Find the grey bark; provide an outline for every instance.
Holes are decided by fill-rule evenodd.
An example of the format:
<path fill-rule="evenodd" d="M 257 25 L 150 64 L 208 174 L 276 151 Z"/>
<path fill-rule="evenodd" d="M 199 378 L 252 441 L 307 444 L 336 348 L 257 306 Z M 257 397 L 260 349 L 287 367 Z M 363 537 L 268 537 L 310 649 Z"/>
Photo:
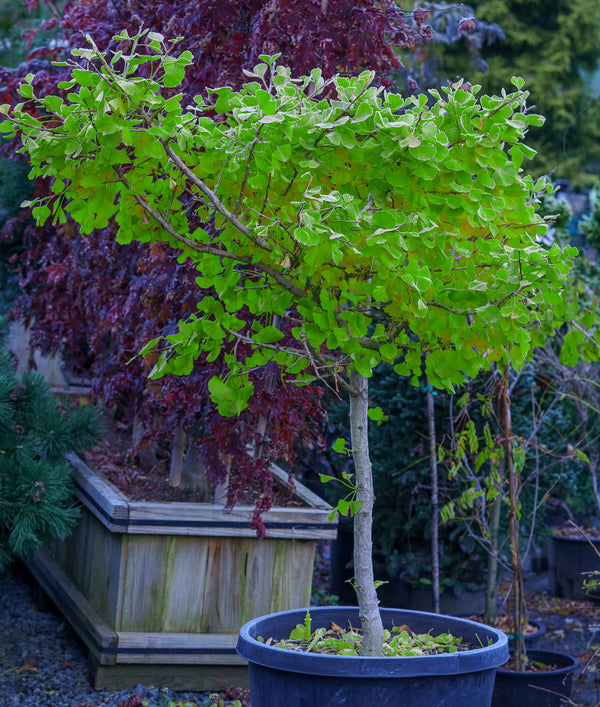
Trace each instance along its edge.
<path fill-rule="evenodd" d="M 372 555 L 372 515 L 374 500 L 372 469 L 369 454 L 368 429 L 368 379 L 354 370 L 351 375 L 350 410 L 350 427 L 357 491 L 355 499 L 363 503 L 354 518 L 354 555 L 355 583 L 359 608 L 359 614 L 363 631 L 361 656 L 381 656 L 383 644 L 383 629 L 374 582 Z"/>
<path fill-rule="evenodd" d="M 185 431 L 179 426 L 175 431 L 172 444 L 170 468 L 169 481 L 169 486 L 176 488 L 180 486 L 181 482 L 182 470 L 184 459 L 186 436 Z"/>
<path fill-rule="evenodd" d="M 440 613 L 440 579 L 439 556 L 439 499 L 438 484 L 437 451 L 435 420 L 435 412 L 433 392 L 428 378 L 426 379 L 427 391 L 427 409 L 429 440 L 430 474 L 431 478 L 431 511 L 432 533 L 431 547 L 432 551 L 432 582 L 434 605 L 434 613 Z"/>
<path fill-rule="evenodd" d="M 493 626 L 496 618 L 496 610 L 499 564 L 498 560 L 499 546 L 499 529 L 501 512 L 502 496 L 500 491 L 498 496 L 494 501 L 491 507 L 491 515 L 489 523 L 489 546 L 487 566 L 487 574 L 485 596 L 484 622 L 489 625 Z"/>

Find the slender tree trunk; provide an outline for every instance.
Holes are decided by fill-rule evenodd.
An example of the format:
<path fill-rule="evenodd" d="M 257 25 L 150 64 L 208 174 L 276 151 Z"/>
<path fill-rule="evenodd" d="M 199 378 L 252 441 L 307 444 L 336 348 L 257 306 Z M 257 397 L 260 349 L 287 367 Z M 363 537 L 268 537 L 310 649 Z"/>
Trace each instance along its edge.
<path fill-rule="evenodd" d="M 227 469 L 225 479 L 215 487 L 213 501 L 216 505 L 225 505 L 227 501 L 227 495 L 230 477 L 232 459 L 231 454 L 223 457 Z"/>
<path fill-rule="evenodd" d="M 501 491 L 492 504 L 489 525 L 490 530 L 486 585 L 485 596 L 485 601 L 484 622 L 493 627 L 496 617 L 497 590 L 498 582 L 498 576 L 499 530 L 502 499 Z"/>
<path fill-rule="evenodd" d="M 378 656 L 382 654 L 383 638 L 383 629 L 374 582 L 372 555 L 372 516 L 374 497 L 372 470 L 369 454 L 368 429 L 368 379 L 354 370 L 351 374 L 350 413 L 350 427 L 357 491 L 356 500 L 363 503 L 354 518 L 354 554 L 355 584 L 359 607 L 359 614 L 363 631 L 361 656 Z"/>
<path fill-rule="evenodd" d="M 133 422 L 132 439 L 133 450 L 141 463 L 153 466 L 157 463 L 157 459 L 154 446 L 149 447 L 141 446 L 143 436 L 146 431 L 143 426 L 137 413 L 135 414 Z"/>
<path fill-rule="evenodd" d="M 182 427 L 177 427 L 174 434 L 172 444 L 170 468 L 169 481 L 169 486 L 175 488 L 181 485 L 182 469 L 184 461 L 186 437 L 185 432 Z"/>
<path fill-rule="evenodd" d="M 509 367 L 506 366 L 503 381 L 501 395 L 501 410 L 504 441 L 506 470 L 509 483 L 509 531 L 511 550 L 511 565 L 513 573 L 513 584 L 510 595 L 510 608 L 512 616 L 512 629 L 515 670 L 519 672 L 524 672 L 526 658 L 523 632 L 525 620 L 524 611 L 524 591 L 520 553 L 519 510 L 518 505 L 519 500 L 520 484 L 519 472 L 515 470 L 512 453 L 512 432 L 508 386 Z"/>
<path fill-rule="evenodd" d="M 597 505 L 598 510 L 600 510 L 600 494 L 598 489 L 597 466 L 598 468 L 599 455 L 597 451 L 595 451 L 589 454 L 589 463 L 588 468 L 595 500 Z"/>
<path fill-rule="evenodd" d="M 428 378 L 426 378 L 427 394 L 427 409 L 429 440 L 430 474 L 431 478 L 431 512 L 432 534 L 431 544 L 432 554 L 432 582 L 434 605 L 434 613 L 440 613 L 440 580 L 439 557 L 439 502 L 436 435 L 435 422 L 435 415 L 433 391 Z"/>

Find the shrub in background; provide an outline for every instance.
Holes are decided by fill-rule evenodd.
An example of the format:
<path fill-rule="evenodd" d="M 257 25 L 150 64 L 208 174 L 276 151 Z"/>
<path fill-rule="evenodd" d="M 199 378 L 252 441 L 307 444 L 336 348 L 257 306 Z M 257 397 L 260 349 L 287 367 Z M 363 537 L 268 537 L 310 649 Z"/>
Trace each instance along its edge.
<path fill-rule="evenodd" d="M 14 365 L 9 353 L 1 347 L 0 352 L 0 569 L 15 559 L 26 557 L 47 541 L 66 537 L 75 523 L 79 514 L 72 491 L 70 466 L 65 457 L 66 452 L 79 452 L 93 445 L 99 438 L 102 426 L 98 411 L 91 406 L 77 407 L 67 411 L 51 393 L 47 384 L 38 373 L 26 373 L 20 381 L 14 376 Z"/>

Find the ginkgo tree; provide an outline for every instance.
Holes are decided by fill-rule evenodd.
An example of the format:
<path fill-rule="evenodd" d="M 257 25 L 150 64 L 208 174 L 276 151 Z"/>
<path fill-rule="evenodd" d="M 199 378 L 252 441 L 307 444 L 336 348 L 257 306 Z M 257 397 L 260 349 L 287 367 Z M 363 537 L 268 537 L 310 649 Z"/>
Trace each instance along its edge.
<path fill-rule="evenodd" d="M 528 111 L 521 79 L 513 79 L 513 92 L 477 98 L 478 88 L 458 83 L 432 95 L 406 98 L 375 85 L 372 72 L 325 81 L 318 69 L 296 78 L 272 56 L 263 56 L 240 91 L 218 86 L 186 106 L 176 90 L 193 58 L 188 51 L 176 56 L 176 43 L 150 31 L 131 37 L 121 33 L 122 51 L 104 55 L 89 36 L 85 47 L 73 51 L 71 79 L 60 85 L 61 95 L 36 96 L 28 76 L 19 90 L 23 100 L 17 107 L 3 106 L 3 132 L 21 136 L 32 166 L 31 176 L 52 179 L 52 194 L 32 203 L 37 222 L 75 220 L 85 234 L 116 220 L 119 243 L 165 241 L 198 268 L 198 284 L 215 292 L 199 300 L 197 311 L 181 322 L 177 333 L 151 340 L 142 354 L 156 356 L 152 376 L 188 373 L 197 357 L 223 358 L 228 374 L 212 379 L 209 389 L 222 415 L 236 415 L 253 395 L 248 372 L 275 361 L 288 382 L 301 385 L 319 378 L 350 395 L 351 450 L 355 471 L 352 490 L 340 510 L 355 513 L 355 582 L 364 633 L 362 655 L 378 655 L 383 643 L 371 557 L 373 490 L 367 432 L 369 417 L 377 419 L 383 412 L 369 409 L 368 379 L 379 362 L 392 363 L 397 374 L 417 380 L 426 373 L 433 386 L 448 389 L 492 365 L 521 367 L 533 347 L 560 323 L 564 284 L 576 250 L 541 244 L 547 226 L 535 213 L 535 194 L 547 186 L 524 175 L 520 166 L 533 152 L 522 141 L 528 128 L 543 121 Z M 291 333 L 293 345 L 281 341 Z"/>

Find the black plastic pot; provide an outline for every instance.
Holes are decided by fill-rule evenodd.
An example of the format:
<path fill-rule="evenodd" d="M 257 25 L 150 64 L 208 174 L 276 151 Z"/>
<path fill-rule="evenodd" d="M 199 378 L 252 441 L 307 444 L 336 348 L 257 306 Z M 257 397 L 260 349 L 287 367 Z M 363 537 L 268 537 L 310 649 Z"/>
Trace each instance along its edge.
<path fill-rule="evenodd" d="M 571 599 L 600 601 L 600 590 L 585 590 L 583 584 L 585 577 L 582 573 L 600 569 L 600 560 L 592 547 L 585 538 L 573 537 L 553 536 L 554 562 L 555 567 L 554 571 L 555 591 L 558 596 Z M 600 550 L 600 541 L 594 541 L 595 546 Z"/>
<path fill-rule="evenodd" d="M 529 623 L 537 628 L 537 630 L 524 636 L 525 645 L 527 650 L 533 649 L 537 649 L 541 645 L 541 641 L 546 631 L 545 625 L 537 620 L 530 619 Z"/>
<path fill-rule="evenodd" d="M 430 612 L 434 611 L 433 587 L 421 587 L 415 588 L 407 578 L 408 574 L 402 573 L 399 577 L 395 577 L 378 589 L 378 594 L 382 607 L 395 608 L 400 608 L 418 611 Z M 443 591 L 440 595 L 440 613 L 456 616 L 465 616 L 483 614 L 485 607 L 485 587 L 483 586 L 478 589 L 466 591 L 460 596 L 455 595 L 452 590 Z"/>
<path fill-rule="evenodd" d="M 572 682 L 572 675 L 579 665 L 577 659 L 563 652 L 542 650 L 528 650 L 527 654 L 530 661 L 536 661 L 549 665 L 556 665 L 558 669 L 549 671 L 522 673 L 498 669 L 496 673 L 496 681 L 493 696 L 492 707 L 563 707 L 565 703 L 563 696 L 567 698 L 571 696 Z"/>
<path fill-rule="evenodd" d="M 398 707 L 489 707 L 492 696 L 496 667 L 505 663 L 508 658 L 508 644 L 506 636 L 500 631 L 465 619 L 419 612 L 390 609 L 381 609 L 384 626 L 407 624 L 416 632 L 451 633 L 482 648 L 450 654 L 416 657 L 373 657 L 322 655 L 275 648 L 258 641 L 258 637 L 279 639 L 287 636 L 296 625 L 304 622 L 306 609 L 268 615 L 251 621 L 241 628 L 236 651 L 249 662 L 250 687 L 252 707 L 270 707 L 281 704 L 291 707 L 320 707 L 327 705 L 350 707 Z M 320 607 L 310 609 L 313 630 L 319 627 L 329 628 L 332 621 L 340 625 L 361 626 L 357 607 Z"/>

